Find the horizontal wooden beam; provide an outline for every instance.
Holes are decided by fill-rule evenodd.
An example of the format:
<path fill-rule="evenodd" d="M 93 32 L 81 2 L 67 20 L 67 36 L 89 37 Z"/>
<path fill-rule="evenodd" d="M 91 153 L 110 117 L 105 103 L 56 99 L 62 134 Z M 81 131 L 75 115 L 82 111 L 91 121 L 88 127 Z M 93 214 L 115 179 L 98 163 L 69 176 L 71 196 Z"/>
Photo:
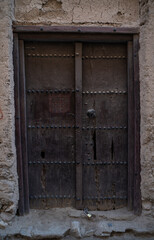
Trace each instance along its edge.
<path fill-rule="evenodd" d="M 29 26 L 24 26 L 14 25 L 13 27 L 13 31 L 16 32 L 55 32 L 76 33 L 87 33 L 94 34 L 98 33 L 105 34 L 107 33 L 112 34 L 135 34 L 139 33 L 139 28 L 135 27 L 96 27 L 98 26 L 92 27 L 88 26 L 90 27 L 81 26 L 83 27 L 77 26 Z"/>

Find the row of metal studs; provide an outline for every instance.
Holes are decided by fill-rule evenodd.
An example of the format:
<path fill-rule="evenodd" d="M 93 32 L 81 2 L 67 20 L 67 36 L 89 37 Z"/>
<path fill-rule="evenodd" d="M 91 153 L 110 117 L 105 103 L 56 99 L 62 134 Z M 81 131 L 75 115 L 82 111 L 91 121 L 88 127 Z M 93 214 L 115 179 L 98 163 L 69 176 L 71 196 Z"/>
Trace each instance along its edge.
<path fill-rule="evenodd" d="M 76 55 L 72 54 L 32 54 L 28 53 L 27 56 L 30 57 L 66 57 L 64 58 L 69 57 L 73 57 Z"/>
<path fill-rule="evenodd" d="M 76 128 L 76 129 L 80 127 L 78 126 L 58 126 L 54 125 L 48 126 L 41 125 L 43 126 L 36 125 L 38 126 L 32 125 L 33 126 L 29 125 L 28 124 L 28 128 L 32 128 L 33 129 L 38 128 L 39 129 L 40 128 L 45 129 L 43 128 L 50 129 L 48 128 L 52 129 L 55 128 L 53 129 L 60 128 L 65 128 L 63 129 L 70 128 Z"/>
<path fill-rule="evenodd" d="M 31 91 L 30 89 L 26 91 L 28 92 L 26 93 L 47 93 L 45 94 L 52 93 L 50 94 L 57 93 L 68 93 L 73 92 L 71 93 L 78 92 L 80 91 L 78 89 L 74 90 L 69 90 L 65 89 L 65 90 L 60 89 L 54 90 L 36 90 L 32 89 Z M 83 91 L 82 94 L 125 94 L 128 92 L 124 91 L 110 90 L 112 91 Z"/>
<path fill-rule="evenodd" d="M 60 89 L 52 90 L 38 90 L 40 89 L 36 90 L 32 89 L 33 90 L 29 89 L 28 88 L 27 93 L 47 93 L 45 94 L 52 93 L 50 94 L 57 93 L 68 93 L 73 92 L 71 93 L 78 92 L 79 92 L 79 89 L 73 90 L 62 89 L 64 90 Z"/>
<path fill-rule="evenodd" d="M 114 126 L 107 126 L 103 127 L 82 127 L 82 130 L 89 130 L 93 129 L 100 130 L 98 129 L 107 130 L 113 130 L 116 129 L 114 130 L 119 129 L 127 129 L 127 127 L 125 126 L 118 126 L 120 127 Z"/>
<path fill-rule="evenodd" d="M 82 59 L 124 59 L 127 57 L 125 56 L 102 56 L 98 55 L 100 56 L 82 56 Z"/>
<path fill-rule="evenodd" d="M 83 165 L 127 165 L 127 162 L 94 162 L 96 163 L 92 162 L 93 163 L 86 162 L 88 163 L 83 163 Z"/>
<path fill-rule="evenodd" d="M 112 91 L 97 91 L 99 92 L 95 91 L 85 91 L 81 93 L 83 94 L 125 94 L 128 92 L 124 91 L 115 91 L 117 90 L 114 91 L 110 90 Z"/>
<path fill-rule="evenodd" d="M 118 196 L 106 197 L 100 197 L 90 196 L 92 197 L 87 196 L 89 197 L 85 197 L 82 199 L 89 200 L 98 200 L 96 199 L 105 200 L 111 200 L 118 199 L 121 200 L 119 199 L 124 200 L 128 198 L 126 196 L 122 197 Z"/>
<path fill-rule="evenodd" d="M 30 57 L 62 57 L 66 58 L 69 57 L 67 58 L 71 57 L 75 57 L 75 55 L 79 55 L 77 52 L 74 56 L 74 54 L 37 54 L 31 53 L 33 54 L 28 53 L 27 56 Z M 125 56 L 111 56 L 107 55 L 107 56 L 102 55 L 104 56 L 98 55 L 100 56 L 82 56 L 82 59 L 124 59 L 127 57 Z"/>
<path fill-rule="evenodd" d="M 28 128 L 37 129 L 41 128 L 44 129 L 44 128 L 49 129 L 49 128 L 52 129 L 62 128 L 67 129 L 65 128 L 71 129 L 69 128 L 74 128 L 78 129 L 80 127 L 78 126 L 58 126 L 54 125 L 48 126 L 41 125 L 43 126 L 36 125 L 38 126 L 32 125 L 28 125 Z M 118 126 L 120 127 L 114 126 L 107 126 L 109 127 L 105 126 L 107 127 L 82 127 L 82 130 L 89 130 L 93 129 L 100 130 L 98 129 L 106 130 L 123 129 L 127 129 L 127 127 L 125 126 Z"/>
<path fill-rule="evenodd" d="M 32 164 L 65 164 L 63 165 L 68 164 L 79 164 L 79 162 L 71 161 L 73 162 L 64 162 L 58 161 L 60 162 L 56 161 L 54 162 L 46 161 L 30 161 L 27 163 Z M 127 162 L 98 162 L 94 163 L 95 162 L 91 163 L 82 163 L 82 165 L 88 165 L 92 166 L 97 165 L 127 165 Z"/>
<path fill-rule="evenodd" d="M 76 196 L 66 195 L 32 195 L 31 194 L 30 199 L 44 199 L 48 198 L 59 199 L 74 199 L 75 197 Z"/>
<path fill-rule="evenodd" d="M 67 195 L 32 195 L 31 194 L 30 199 L 75 199 L 75 196 Z M 112 200 L 117 199 L 122 200 L 126 200 L 127 198 L 126 196 L 122 197 L 120 196 L 104 197 L 100 196 L 101 197 L 93 196 L 86 196 L 88 197 L 83 197 L 84 200 L 98 200 L 96 199 L 105 200 Z"/>
<path fill-rule="evenodd" d="M 77 162 L 74 161 L 70 162 L 66 162 L 58 161 L 60 162 L 56 161 L 54 162 L 46 161 L 30 161 L 27 163 L 32 164 L 74 164 Z"/>

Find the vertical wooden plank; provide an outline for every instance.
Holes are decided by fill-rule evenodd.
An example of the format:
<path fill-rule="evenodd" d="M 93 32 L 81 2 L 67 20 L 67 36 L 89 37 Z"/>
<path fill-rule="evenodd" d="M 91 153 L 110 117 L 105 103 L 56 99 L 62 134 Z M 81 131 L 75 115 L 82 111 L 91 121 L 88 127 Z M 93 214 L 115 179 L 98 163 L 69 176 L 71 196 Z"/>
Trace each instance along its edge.
<path fill-rule="evenodd" d="M 24 201 L 25 213 L 28 213 L 29 211 L 29 194 L 28 175 L 28 168 L 27 149 L 27 135 L 26 112 L 26 95 L 25 76 L 25 70 L 24 51 L 24 42 L 25 41 L 21 40 L 19 42 L 19 54 L 20 64 L 19 62 L 20 70 L 19 76 L 20 80 L 20 104 L 21 122 L 21 138 L 22 150 L 23 168 L 24 189 Z"/>
<path fill-rule="evenodd" d="M 139 47 L 139 39 L 138 35 L 134 35 L 133 40 L 133 50 L 134 70 L 134 110 L 135 108 L 134 115 L 134 131 L 135 137 L 134 142 L 135 140 L 134 148 L 135 146 L 134 153 L 134 213 L 138 215 L 141 213 L 141 200 L 140 181 L 141 181 L 140 174 L 140 93 L 139 74 L 139 59 L 138 55 Z"/>
<path fill-rule="evenodd" d="M 19 196 L 18 211 L 19 215 L 23 215 L 24 213 L 24 197 L 23 178 L 23 171 L 22 158 L 21 139 L 21 135 L 20 116 L 20 109 L 19 82 L 19 48 L 18 43 L 19 45 L 18 38 L 18 34 L 14 34 L 14 41 L 13 54 L 14 72 L 14 76 L 15 86 L 14 90 L 15 106 L 15 135 L 17 158 L 17 168 L 19 179 Z"/>
<path fill-rule="evenodd" d="M 127 45 L 127 65 L 128 83 L 128 209 L 131 210 L 132 210 L 133 206 L 133 185 L 134 159 L 134 101 L 133 88 L 134 90 L 133 81 L 133 44 L 130 40 Z"/>
<path fill-rule="evenodd" d="M 127 44 L 95 43 L 87 43 L 83 45 L 83 115 L 83 127 L 89 129 L 83 131 L 83 139 L 82 143 L 83 147 L 83 191 L 84 205 L 88 207 L 91 210 L 105 210 L 116 209 L 127 205 L 128 178 L 127 169 L 128 151 L 127 128 L 127 119 L 128 115 L 127 104 L 128 104 L 127 97 Z M 87 112 L 90 108 L 95 110 L 96 118 L 90 118 L 87 116 Z M 96 134 L 92 136 L 92 128 Z"/>
<path fill-rule="evenodd" d="M 81 209 L 82 207 L 82 43 L 76 43 L 75 46 L 75 86 L 76 90 L 75 103 L 75 110 L 76 122 L 76 126 L 78 126 L 78 128 L 76 128 L 76 146 L 75 144 L 76 151 L 75 149 L 76 155 L 76 207 L 77 209 Z"/>
<path fill-rule="evenodd" d="M 75 59 L 74 61 L 75 44 L 73 43 L 29 42 L 25 42 L 25 67 L 26 89 L 26 113 L 28 130 L 27 128 L 27 145 L 29 166 L 28 167 L 30 204 L 30 208 L 36 208 L 67 207 L 75 207 L 76 176 L 75 153 L 75 105 L 75 95 L 74 91 L 75 87 Z"/>

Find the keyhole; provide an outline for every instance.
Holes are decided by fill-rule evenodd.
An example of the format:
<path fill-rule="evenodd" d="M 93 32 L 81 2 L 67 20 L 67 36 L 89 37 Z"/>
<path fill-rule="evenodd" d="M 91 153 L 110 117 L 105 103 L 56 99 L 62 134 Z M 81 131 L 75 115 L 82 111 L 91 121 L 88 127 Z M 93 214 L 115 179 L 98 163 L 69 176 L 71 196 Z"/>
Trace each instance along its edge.
<path fill-rule="evenodd" d="M 45 152 L 43 151 L 41 151 L 41 156 L 44 160 L 45 156 Z"/>

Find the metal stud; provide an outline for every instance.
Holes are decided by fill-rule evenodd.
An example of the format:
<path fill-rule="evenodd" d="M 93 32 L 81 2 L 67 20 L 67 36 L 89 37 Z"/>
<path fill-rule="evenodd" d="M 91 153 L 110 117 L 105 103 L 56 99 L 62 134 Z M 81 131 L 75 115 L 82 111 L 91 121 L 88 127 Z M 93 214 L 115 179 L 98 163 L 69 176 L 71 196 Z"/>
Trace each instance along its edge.
<path fill-rule="evenodd" d="M 94 162 L 88 163 L 90 162 L 84 162 L 83 165 L 93 165 L 91 166 L 98 165 L 127 165 L 127 162 Z M 89 157 L 88 160 L 91 160 Z"/>
<path fill-rule="evenodd" d="M 122 196 L 124 197 L 118 196 L 107 196 L 109 197 L 103 196 L 99 196 L 101 197 L 95 196 L 88 196 L 83 198 L 86 200 L 98 200 L 96 199 L 107 200 L 117 199 L 126 200 L 127 198 L 127 196 Z"/>

